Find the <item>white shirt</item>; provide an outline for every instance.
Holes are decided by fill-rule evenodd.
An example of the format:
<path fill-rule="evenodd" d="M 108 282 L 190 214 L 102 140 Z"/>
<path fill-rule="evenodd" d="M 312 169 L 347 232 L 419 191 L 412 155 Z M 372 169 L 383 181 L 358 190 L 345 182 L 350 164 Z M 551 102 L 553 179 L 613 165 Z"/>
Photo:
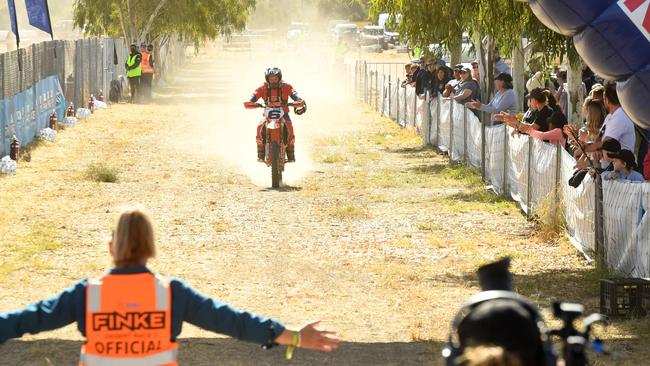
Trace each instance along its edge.
<path fill-rule="evenodd" d="M 621 107 L 620 107 L 613 112 L 607 115 L 601 128 L 601 133 L 604 132 L 602 140 L 608 137 L 615 139 L 620 143 L 621 149 L 625 149 L 634 152 L 636 144 L 636 140 L 634 124 Z"/>

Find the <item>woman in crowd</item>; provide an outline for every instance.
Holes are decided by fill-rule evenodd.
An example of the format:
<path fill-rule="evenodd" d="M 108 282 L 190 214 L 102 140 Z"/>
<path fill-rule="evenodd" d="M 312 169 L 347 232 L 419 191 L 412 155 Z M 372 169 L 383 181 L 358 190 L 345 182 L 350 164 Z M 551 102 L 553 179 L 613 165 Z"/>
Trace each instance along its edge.
<path fill-rule="evenodd" d="M 277 344 L 288 345 L 287 358 L 291 356 L 294 346 L 324 351 L 336 349 L 338 342 L 335 333 L 317 329 L 318 322 L 309 324 L 300 329 L 290 329 L 280 322 L 237 309 L 219 301 L 202 295 L 181 280 L 155 275 L 146 266 L 149 259 L 154 257 L 156 251 L 152 224 L 146 214 L 134 208 L 121 214 L 108 246 L 115 267 L 100 277 L 80 281 L 57 296 L 33 304 L 23 309 L 0 314 L 0 343 L 27 333 L 35 333 L 59 328 L 74 322 L 87 340 L 82 347 L 80 365 L 176 365 L 178 349 L 177 338 L 185 321 L 207 330 L 270 347 Z"/>
<path fill-rule="evenodd" d="M 451 70 L 447 67 L 443 65 L 438 65 L 435 71 L 435 82 L 430 83 L 431 89 L 431 97 L 433 98 L 437 97 L 438 94 L 442 95 L 445 91 L 445 87 L 451 79 Z"/>
<path fill-rule="evenodd" d="M 504 73 L 500 73 L 495 79 L 496 92 L 495 95 L 488 105 L 482 104 L 476 100 L 464 104 L 469 108 L 489 112 L 491 113 L 491 120 L 493 125 L 504 123 L 495 119 L 499 113 L 507 111 L 515 111 L 517 108 L 516 96 L 513 90 L 513 80 L 511 75 Z"/>
<path fill-rule="evenodd" d="M 607 112 L 603 103 L 602 100 L 594 99 L 585 103 L 583 111 L 585 120 L 586 130 L 581 131 L 580 138 L 581 142 L 586 143 L 595 142 L 598 137 L 601 128 L 604 122 Z"/>
<path fill-rule="evenodd" d="M 478 100 L 480 97 L 480 87 L 477 81 L 472 78 L 471 68 L 465 67 L 460 71 L 461 82 L 458 86 L 458 90 L 454 96 L 453 99 L 460 104 L 464 104 L 471 101 Z M 473 113 L 478 116 L 478 111 L 472 110 Z"/>
<path fill-rule="evenodd" d="M 405 64 L 404 68 L 405 74 L 405 79 L 402 81 L 401 86 L 402 88 L 406 87 L 406 85 L 410 83 L 412 78 L 412 74 L 411 70 L 412 64 L 410 63 L 406 64 Z"/>

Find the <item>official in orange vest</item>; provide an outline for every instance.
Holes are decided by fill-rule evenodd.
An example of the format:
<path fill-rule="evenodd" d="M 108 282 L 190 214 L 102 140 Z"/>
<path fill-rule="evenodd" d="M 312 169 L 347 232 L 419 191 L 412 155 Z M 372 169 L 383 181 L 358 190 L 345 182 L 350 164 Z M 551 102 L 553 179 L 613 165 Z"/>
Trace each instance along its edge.
<path fill-rule="evenodd" d="M 11 312 L 0 313 L 0 344 L 9 339 L 20 337 L 26 333 L 33 333 L 60 328 L 75 321 L 86 340 L 81 350 L 79 366 L 105 365 L 110 366 L 170 366 L 177 365 L 178 346 L 176 341 L 184 321 L 214 332 L 263 345 L 267 348 L 277 345 L 286 345 L 289 359 L 295 346 L 328 352 L 338 347 L 338 339 L 335 332 L 317 329 L 318 322 L 308 324 L 299 330 L 290 329 L 278 321 L 243 311 L 201 294 L 179 279 L 169 278 L 152 273 L 146 266 L 148 260 L 156 255 L 152 225 L 146 214 L 136 208 L 122 213 L 109 243 L 109 250 L 114 262 L 114 268 L 98 277 L 80 281 L 56 296 L 33 304 L 23 309 Z"/>
<path fill-rule="evenodd" d="M 154 68 L 153 45 L 149 44 L 146 48 L 142 50 L 142 76 L 141 78 L 143 98 L 144 102 L 147 103 L 151 102 L 152 98 L 152 84 L 155 71 Z"/>

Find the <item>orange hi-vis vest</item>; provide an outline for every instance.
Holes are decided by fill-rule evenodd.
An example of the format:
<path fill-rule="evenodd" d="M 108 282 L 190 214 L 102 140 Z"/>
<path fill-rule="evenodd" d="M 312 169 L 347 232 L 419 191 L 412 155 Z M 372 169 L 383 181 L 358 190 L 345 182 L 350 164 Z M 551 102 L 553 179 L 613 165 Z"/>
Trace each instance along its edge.
<path fill-rule="evenodd" d="M 171 288 L 166 278 L 150 273 L 139 273 L 137 274 L 109 274 L 88 281 L 86 301 L 86 341 L 81 350 L 79 366 L 177 366 L 177 358 L 178 348 L 177 343 L 171 340 Z"/>
<path fill-rule="evenodd" d="M 149 61 L 150 61 L 151 54 L 146 51 L 141 52 L 142 56 L 141 62 L 142 68 L 142 73 L 149 73 L 153 74 L 154 70 Z"/>

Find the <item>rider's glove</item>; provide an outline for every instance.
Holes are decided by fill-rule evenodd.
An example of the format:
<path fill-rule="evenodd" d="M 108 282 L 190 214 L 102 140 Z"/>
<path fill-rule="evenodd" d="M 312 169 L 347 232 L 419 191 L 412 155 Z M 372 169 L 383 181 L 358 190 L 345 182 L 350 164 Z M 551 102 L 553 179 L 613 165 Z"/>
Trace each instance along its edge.
<path fill-rule="evenodd" d="M 302 102 L 303 102 L 301 107 L 295 107 L 294 109 L 294 113 L 298 115 L 301 115 L 305 113 L 307 109 L 306 103 L 303 99 Z"/>

